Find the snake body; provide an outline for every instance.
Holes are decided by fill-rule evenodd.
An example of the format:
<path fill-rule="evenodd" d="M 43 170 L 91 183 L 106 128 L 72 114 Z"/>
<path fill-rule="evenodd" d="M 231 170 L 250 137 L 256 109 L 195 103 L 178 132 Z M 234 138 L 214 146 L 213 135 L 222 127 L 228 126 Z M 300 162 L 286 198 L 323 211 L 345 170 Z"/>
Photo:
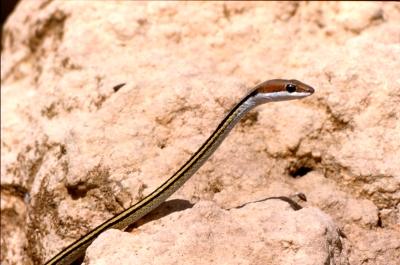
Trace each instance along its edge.
<path fill-rule="evenodd" d="M 184 184 L 207 160 L 219 146 L 238 121 L 248 112 L 255 107 L 264 103 L 304 98 L 314 93 L 313 88 L 297 80 L 273 79 L 259 84 L 252 89 L 251 92 L 235 105 L 221 122 L 215 130 L 203 144 L 178 171 L 174 174 L 160 186 L 140 201 L 106 221 L 88 233 L 84 236 L 68 246 L 48 261 L 45 265 L 66 265 L 70 264 L 84 254 L 86 249 L 99 234 L 110 228 L 123 229 L 135 222 L 156 208 Z"/>

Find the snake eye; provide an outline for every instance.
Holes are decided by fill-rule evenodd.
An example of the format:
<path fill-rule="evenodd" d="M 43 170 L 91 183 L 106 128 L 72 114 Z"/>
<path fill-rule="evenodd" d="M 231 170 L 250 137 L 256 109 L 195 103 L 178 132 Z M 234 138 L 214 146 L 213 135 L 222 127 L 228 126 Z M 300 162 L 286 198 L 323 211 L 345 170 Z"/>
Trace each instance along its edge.
<path fill-rule="evenodd" d="M 286 91 L 290 93 L 291 93 L 295 92 L 297 87 L 296 86 L 296 85 L 290 83 L 286 85 Z"/>

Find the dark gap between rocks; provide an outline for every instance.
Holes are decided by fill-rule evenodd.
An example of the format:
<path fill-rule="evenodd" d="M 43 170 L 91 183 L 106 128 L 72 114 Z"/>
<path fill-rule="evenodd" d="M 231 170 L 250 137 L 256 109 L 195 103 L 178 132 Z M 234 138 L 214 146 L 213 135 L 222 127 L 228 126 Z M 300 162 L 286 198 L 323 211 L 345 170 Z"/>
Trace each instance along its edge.
<path fill-rule="evenodd" d="M 312 171 L 313 169 L 312 167 L 304 166 L 300 166 L 300 167 L 289 171 L 290 177 L 291 175 L 294 179 L 295 178 L 301 177 Z"/>

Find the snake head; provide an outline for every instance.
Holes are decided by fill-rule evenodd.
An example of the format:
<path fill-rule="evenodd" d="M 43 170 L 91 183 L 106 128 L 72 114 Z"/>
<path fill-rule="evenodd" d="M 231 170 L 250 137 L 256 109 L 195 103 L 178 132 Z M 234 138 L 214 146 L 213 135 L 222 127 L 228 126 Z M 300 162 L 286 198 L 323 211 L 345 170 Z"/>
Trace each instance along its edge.
<path fill-rule="evenodd" d="M 262 104 L 267 102 L 282 101 L 304 98 L 313 94 L 314 90 L 312 87 L 297 80 L 277 79 L 272 79 L 264 82 L 256 86 L 253 92 L 254 94 L 254 99 L 257 105 Z"/>

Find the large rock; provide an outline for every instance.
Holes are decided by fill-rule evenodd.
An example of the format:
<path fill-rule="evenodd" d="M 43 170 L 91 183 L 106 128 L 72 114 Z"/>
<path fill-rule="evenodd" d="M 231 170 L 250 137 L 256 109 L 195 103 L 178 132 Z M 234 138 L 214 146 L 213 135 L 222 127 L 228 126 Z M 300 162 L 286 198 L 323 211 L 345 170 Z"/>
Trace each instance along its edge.
<path fill-rule="evenodd" d="M 87 252 L 86 263 L 90 265 L 125 264 L 229 264 L 324 264 L 349 264 L 343 249 L 340 233 L 330 217 L 315 208 L 310 208 L 294 211 L 286 202 L 269 201 L 250 204 L 238 209 L 223 210 L 213 203 L 207 202 L 199 202 L 191 209 L 168 215 L 152 223 L 146 223 L 136 230 L 134 235 L 114 230 L 108 230 L 92 243 Z"/>
<path fill-rule="evenodd" d="M 167 3 L 161 2 L 139 3 L 130 2 L 22 1 L 4 26 L 2 40 L 1 75 L 1 260 L 2 264 L 40 264 L 89 230 L 148 194 L 169 177 L 204 141 L 231 107 L 256 83 L 273 78 L 296 78 L 315 87 L 317 93 L 305 100 L 265 105 L 254 110 L 243 120 L 201 170 L 173 196 L 199 205 L 178 214 L 162 217 L 139 228 L 155 232 L 160 237 L 192 222 L 198 223 L 201 229 L 192 228 L 187 232 L 205 239 L 209 233 L 215 240 L 206 245 L 215 251 L 215 264 L 233 264 L 241 258 L 244 264 L 291 264 L 300 253 L 318 264 L 337 264 L 400 265 L 400 74 L 400 5 L 396 3 L 370 2 L 366 3 Z M 133 230 L 132 234 L 110 231 L 98 238 L 88 259 L 91 263 L 112 259 L 113 254 L 96 252 L 103 244 L 110 244 L 131 256 L 132 247 L 110 240 L 114 237 L 125 237 L 130 242 L 142 242 L 135 256 L 120 258 L 144 260 L 156 245 L 147 234 Z M 273 250 L 256 260 L 245 254 L 220 256 L 220 238 L 227 241 L 229 251 L 246 234 L 252 235 L 252 228 L 269 228 L 258 235 L 266 244 L 249 245 L 251 249 Z M 274 200 L 242 208 L 246 223 L 234 223 L 241 211 L 222 210 L 271 196 L 288 196 L 300 191 L 307 195 L 308 201 L 302 211 L 290 211 Z M 167 238 L 164 255 L 177 260 L 185 247 L 174 245 L 190 236 L 178 234 Z M 279 217 L 266 220 L 256 218 L 267 204 L 266 216 L 272 213 Z M 208 256 L 206 247 L 197 253 L 185 252 L 194 261 L 202 254 Z M 282 252 L 291 239 L 299 251 Z M 218 233 L 230 228 L 240 229 L 228 237 Z M 200 218 L 202 212 L 217 214 L 218 218 Z M 319 224 L 314 230 L 306 230 L 308 221 Z M 284 227 L 287 237 L 279 237 L 279 227 Z M 283 259 L 270 261 L 274 255 Z M 341 227 L 341 238 L 335 227 Z M 323 227 L 328 234 L 319 233 Z M 203 202 L 211 199 L 215 204 Z"/>

